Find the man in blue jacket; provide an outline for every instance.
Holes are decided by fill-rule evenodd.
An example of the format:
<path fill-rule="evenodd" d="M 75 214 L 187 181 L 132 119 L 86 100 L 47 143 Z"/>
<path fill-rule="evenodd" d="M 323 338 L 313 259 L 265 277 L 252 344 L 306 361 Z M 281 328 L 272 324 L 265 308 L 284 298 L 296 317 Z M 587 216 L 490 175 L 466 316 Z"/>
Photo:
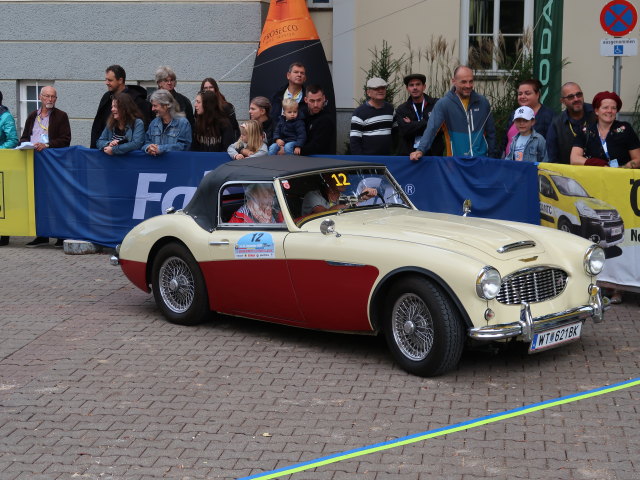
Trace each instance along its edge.
<path fill-rule="evenodd" d="M 439 130 L 443 128 L 445 136 L 446 156 L 487 156 L 498 158 L 495 139 L 495 128 L 490 106 L 487 99 L 474 91 L 474 78 L 473 71 L 467 66 L 458 66 L 454 71 L 454 76 L 452 80 L 453 87 L 435 105 L 427 123 L 427 127 L 416 150 L 410 154 L 410 160 L 415 161 L 419 160 L 431 146 Z"/>

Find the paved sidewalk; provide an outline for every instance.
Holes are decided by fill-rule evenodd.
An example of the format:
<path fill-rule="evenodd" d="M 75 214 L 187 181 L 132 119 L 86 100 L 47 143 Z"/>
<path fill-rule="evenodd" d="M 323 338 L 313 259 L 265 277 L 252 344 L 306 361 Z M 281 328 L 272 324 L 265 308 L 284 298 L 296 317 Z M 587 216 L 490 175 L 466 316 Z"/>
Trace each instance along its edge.
<path fill-rule="evenodd" d="M 582 341 L 531 357 L 515 347 L 496 356 L 488 352 L 466 352 L 457 371 L 430 380 L 411 376 L 394 365 L 383 341 L 377 338 L 314 332 L 225 317 L 198 327 L 179 327 L 163 321 L 150 296 L 132 286 L 104 255 L 71 256 L 51 247 L 25 249 L 28 238 L 12 238 L 9 247 L 0 247 L 0 480 L 113 479 L 233 479 L 535 403 L 640 377 L 640 295 L 631 295 L 609 311 L 604 324 L 585 324 Z M 497 479 L 640 479 L 640 386 L 635 387 L 291 475 L 292 480 Z"/>

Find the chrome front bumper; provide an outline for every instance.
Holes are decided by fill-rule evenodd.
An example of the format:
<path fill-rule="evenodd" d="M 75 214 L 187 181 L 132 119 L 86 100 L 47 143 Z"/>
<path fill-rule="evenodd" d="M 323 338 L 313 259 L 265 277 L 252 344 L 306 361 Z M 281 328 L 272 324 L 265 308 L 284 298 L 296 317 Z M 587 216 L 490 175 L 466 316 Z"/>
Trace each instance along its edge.
<path fill-rule="evenodd" d="M 520 318 L 517 322 L 473 328 L 469 329 L 468 334 L 471 338 L 487 341 L 505 339 L 522 335 L 522 341 L 530 342 L 535 334 L 590 318 L 596 323 L 603 321 L 604 311 L 609 307 L 608 299 L 603 299 L 600 288 L 594 285 L 589 285 L 589 304 L 561 312 L 546 315 L 538 317 L 532 317 L 529 304 L 523 301 L 520 312 Z"/>

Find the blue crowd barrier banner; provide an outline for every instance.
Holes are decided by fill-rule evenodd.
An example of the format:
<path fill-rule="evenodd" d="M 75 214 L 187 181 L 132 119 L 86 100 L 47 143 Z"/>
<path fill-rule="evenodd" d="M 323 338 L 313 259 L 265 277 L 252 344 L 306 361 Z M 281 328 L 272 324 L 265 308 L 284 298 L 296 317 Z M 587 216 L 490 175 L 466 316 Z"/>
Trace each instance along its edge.
<path fill-rule="evenodd" d="M 114 246 L 121 241 L 129 230 L 144 219 L 161 214 L 170 206 L 181 208 L 189 201 L 205 173 L 228 161 L 229 157 L 226 153 L 168 152 L 155 158 L 140 151 L 121 156 L 109 156 L 98 150 L 75 146 L 61 149 L 47 149 L 35 154 L 36 230 L 38 235 L 62 238 L 82 239 L 106 246 Z"/>
<path fill-rule="evenodd" d="M 75 146 L 62 149 L 47 149 L 35 154 L 34 174 L 35 180 L 36 230 L 38 235 L 51 237 L 81 239 L 107 246 L 113 246 L 120 242 L 129 230 L 144 219 L 164 213 L 168 207 L 182 208 L 188 203 L 205 173 L 230 160 L 226 153 L 169 152 L 155 158 L 139 151 L 123 156 L 108 156 L 101 151 Z M 520 221 L 536 224 L 540 222 L 537 183 L 537 170 L 535 165 L 484 158 L 425 157 L 414 164 L 405 157 L 379 157 L 337 156 L 349 160 L 385 163 L 419 209 L 461 215 L 463 201 L 468 198 L 472 201 L 472 216 Z"/>
<path fill-rule="evenodd" d="M 472 211 L 470 216 L 539 224 L 540 220 L 537 175 L 537 166 L 533 163 L 508 161 L 483 157 L 422 157 L 418 162 L 410 162 L 407 157 L 393 157 L 371 156 L 366 157 L 344 156 L 337 156 L 337 158 L 366 160 L 385 164 L 406 192 L 413 203 L 421 210 L 461 215 L 464 200 L 469 199 L 472 203 Z"/>

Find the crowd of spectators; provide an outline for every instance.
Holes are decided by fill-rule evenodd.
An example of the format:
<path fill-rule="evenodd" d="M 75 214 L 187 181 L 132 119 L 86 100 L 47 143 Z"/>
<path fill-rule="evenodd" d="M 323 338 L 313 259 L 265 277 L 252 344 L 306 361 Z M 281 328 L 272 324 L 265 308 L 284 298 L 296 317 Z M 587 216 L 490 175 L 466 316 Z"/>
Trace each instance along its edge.
<path fill-rule="evenodd" d="M 498 140 L 489 101 L 474 90 L 474 72 L 462 64 L 454 70 L 451 90 L 439 99 L 429 95 L 425 74 L 413 73 L 404 78 L 408 99 L 396 107 L 385 101 L 388 83 L 379 77 L 368 78 L 366 86 L 367 100 L 353 111 L 347 153 L 355 155 L 403 155 L 417 162 L 422 156 L 484 156 L 519 161 L 615 166 L 630 168 L 640 167 L 640 142 L 631 125 L 614 118 L 621 107 L 620 97 L 610 92 L 598 92 L 592 105 L 584 102 L 584 93 L 576 82 L 566 82 L 561 89 L 562 112 L 557 115 L 540 101 L 541 83 L 535 79 L 523 80 L 517 87 L 517 106 L 509 118 L 505 137 Z M 108 155 L 118 155 L 140 149 L 153 156 L 168 151 L 228 152 L 232 159 L 265 154 L 319 155 L 336 153 L 336 125 L 334 116 L 326 110 L 327 98 L 322 85 L 308 84 L 305 65 L 294 61 L 285 74 L 286 82 L 269 97 L 260 96 L 250 99 L 248 113 L 249 121 L 239 126 L 234 105 L 228 102 L 213 77 L 204 78 L 193 101 L 176 91 L 177 75 L 169 66 L 161 66 L 154 72 L 158 88 L 149 97 L 144 87 L 126 84 L 126 72 L 120 65 L 111 65 L 105 69 L 106 91 L 99 102 L 91 131 L 90 147 L 99 149 Z M 40 107 L 28 116 L 21 137 L 17 134 L 14 118 L 0 100 L 0 148 L 33 148 L 37 150 L 68 146 L 72 139 L 67 113 L 56 108 L 57 93 L 51 85 L 40 90 Z"/>

